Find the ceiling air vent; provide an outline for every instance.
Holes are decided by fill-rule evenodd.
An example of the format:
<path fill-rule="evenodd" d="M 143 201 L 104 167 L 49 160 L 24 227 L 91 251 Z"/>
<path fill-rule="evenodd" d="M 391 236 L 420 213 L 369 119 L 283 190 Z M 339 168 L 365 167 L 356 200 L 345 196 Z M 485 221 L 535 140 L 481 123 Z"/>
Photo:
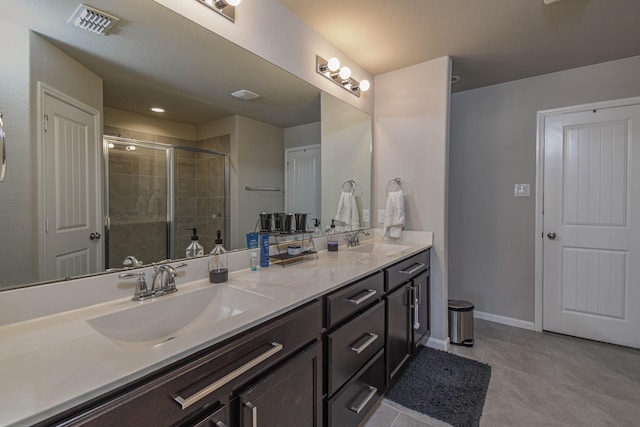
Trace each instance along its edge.
<path fill-rule="evenodd" d="M 81 4 L 69 20 L 70 23 L 82 29 L 90 31 L 97 34 L 105 35 L 116 25 L 119 20 L 120 19 L 99 10 L 83 4 Z"/>

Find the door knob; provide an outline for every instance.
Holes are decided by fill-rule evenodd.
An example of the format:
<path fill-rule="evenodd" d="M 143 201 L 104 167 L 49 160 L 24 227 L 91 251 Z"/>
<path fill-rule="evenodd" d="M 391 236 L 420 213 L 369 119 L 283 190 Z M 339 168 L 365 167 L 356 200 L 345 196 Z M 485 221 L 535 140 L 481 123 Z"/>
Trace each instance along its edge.
<path fill-rule="evenodd" d="M 554 232 L 549 232 L 547 235 L 550 240 L 555 240 L 556 236 L 556 233 Z"/>
<path fill-rule="evenodd" d="M 97 232 L 94 232 L 90 234 L 90 240 L 99 240 L 101 238 L 101 234 Z"/>

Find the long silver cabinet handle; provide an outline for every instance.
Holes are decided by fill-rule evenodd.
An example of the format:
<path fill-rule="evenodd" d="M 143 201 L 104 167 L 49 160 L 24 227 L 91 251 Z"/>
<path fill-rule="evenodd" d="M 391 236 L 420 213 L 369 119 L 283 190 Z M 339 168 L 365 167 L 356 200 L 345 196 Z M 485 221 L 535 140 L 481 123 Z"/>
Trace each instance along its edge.
<path fill-rule="evenodd" d="M 190 396 L 186 398 L 179 396 L 174 397 L 174 400 L 180 405 L 183 410 L 186 409 L 205 397 L 232 381 L 259 364 L 284 349 L 282 344 L 275 342 L 270 343 L 272 348 L 260 355 L 233 371 L 206 387 Z"/>
<path fill-rule="evenodd" d="M 366 294 L 361 297 L 357 299 L 349 298 L 345 300 L 355 305 L 359 305 L 360 304 L 377 293 L 377 291 L 372 289 L 368 289 Z"/>
<path fill-rule="evenodd" d="M 0 113 L 0 182 L 4 181 L 5 177 L 7 164 L 6 148 L 5 131 L 4 133 L 3 115 L 4 114 Z"/>
<path fill-rule="evenodd" d="M 413 327 L 416 331 L 420 328 L 419 313 L 420 299 L 421 301 L 420 294 L 420 288 L 419 284 L 418 284 L 413 287 L 414 291 L 414 322 Z"/>
<path fill-rule="evenodd" d="M 246 402 L 244 405 L 251 410 L 251 427 L 258 427 L 257 420 L 257 406 L 250 402 Z"/>
<path fill-rule="evenodd" d="M 368 333 L 369 338 L 361 345 L 358 347 L 350 347 L 350 350 L 356 353 L 357 354 L 359 354 L 372 344 L 372 343 L 376 341 L 378 337 L 378 335 L 373 333 Z"/>
<path fill-rule="evenodd" d="M 365 386 L 367 387 L 369 391 L 367 395 L 365 397 L 360 404 L 356 405 L 351 405 L 349 409 L 357 414 L 363 410 L 369 402 L 375 395 L 378 391 L 376 387 L 370 386 Z"/>
<path fill-rule="evenodd" d="M 418 271 L 426 266 L 424 263 L 416 263 L 411 266 L 415 266 L 416 267 L 409 269 L 411 270 L 400 270 L 399 273 L 404 274 L 410 275 Z"/>

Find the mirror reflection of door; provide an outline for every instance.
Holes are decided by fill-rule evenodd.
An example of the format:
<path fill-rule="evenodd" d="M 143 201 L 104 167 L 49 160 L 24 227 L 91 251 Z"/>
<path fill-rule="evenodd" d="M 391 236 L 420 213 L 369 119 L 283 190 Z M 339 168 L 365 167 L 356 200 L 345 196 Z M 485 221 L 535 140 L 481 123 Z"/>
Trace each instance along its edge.
<path fill-rule="evenodd" d="M 321 152 L 320 145 L 312 145 L 310 146 L 298 147 L 285 150 L 285 162 L 286 166 L 285 185 L 286 198 L 285 199 L 285 210 L 289 213 L 307 213 L 307 229 L 312 229 L 313 220 L 320 217 L 321 189 Z"/>
<path fill-rule="evenodd" d="M 51 280 L 93 273 L 103 270 L 102 224 L 99 218 L 100 204 L 98 186 L 101 171 L 98 136 L 96 132 L 99 113 L 85 106 L 78 101 L 49 89 L 41 91 L 43 100 L 42 133 L 42 159 L 43 217 L 44 221 L 41 280 Z"/>

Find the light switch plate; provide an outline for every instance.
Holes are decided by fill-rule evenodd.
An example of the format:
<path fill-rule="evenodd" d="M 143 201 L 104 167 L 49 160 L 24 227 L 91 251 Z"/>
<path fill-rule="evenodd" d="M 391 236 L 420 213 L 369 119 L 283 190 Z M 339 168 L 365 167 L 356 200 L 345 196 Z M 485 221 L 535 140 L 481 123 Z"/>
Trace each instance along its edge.
<path fill-rule="evenodd" d="M 385 210 L 383 209 L 379 209 L 378 212 L 377 216 L 377 220 L 379 224 L 383 224 L 384 222 L 384 218 Z"/>
<path fill-rule="evenodd" d="M 362 220 L 362 221 L 367 223 L 370 222 L 370 210 L 368 209 L 363 209 Z"/>
<path fill-rule="evenodd" d="M 530 195 L 530 184 L 515 184 L 514 187 L 514 196 L 519 197 L 529 197 Z"/>

